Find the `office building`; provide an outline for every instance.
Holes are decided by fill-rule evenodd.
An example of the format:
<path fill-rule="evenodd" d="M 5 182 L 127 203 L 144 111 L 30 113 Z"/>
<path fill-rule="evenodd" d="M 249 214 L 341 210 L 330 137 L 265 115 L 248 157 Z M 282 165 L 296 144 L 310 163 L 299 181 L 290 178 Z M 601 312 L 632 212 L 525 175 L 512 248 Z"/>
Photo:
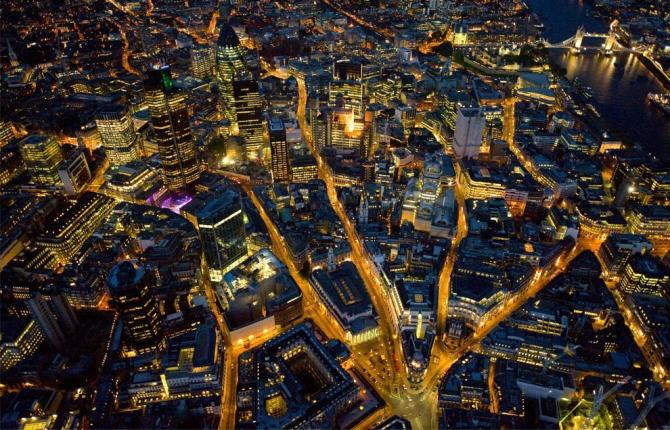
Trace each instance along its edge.
<path fill-rule="evenodd" d="M 654 257 L 648 254 L 632 256 L 625 265 L 621 279 L 617 286 L 622 291 L 630 294 L 637 293 L 668 297 L 670 294 L 670 270 L 660 261 Z"/>
<path fill-rule="evenodd" d="M 312 329 L 306 324 L 301 324 L 270 340 L 259 347 L 240 355 L 238 369 L 236 428 L 275 428 L 288 429 L 311 428 L 334 428 L 337 416 L 349 409 L 359 393 L 359 389 L 350 375 L 342 368 L 328 348 L 317 339 Z"/>
<path fill-rule="evenodd" d="M 180 334 L 169 339 L 165 350 L 161 355 L 157 368 L 137 371 L 133 373 L 123 393 L 127 395 L 132 406 L 141 407 L 150 403 L 168 402 L 182 399 L 213 398 L 220 397 L 223 377 L 224 342 L 214 320 L 209 319 L 195 327 L 190 327 Z"/>
<path fill-rule="evenodd" d="M 221 281 L 222 275 L 246 257 L 247 251 L 244 216 L 240 194 L 232 190 L 227 190 L 208 202 L 196 215 L 203 251 L 207 265 L 210 279 L 215 282 Z"/>
<path fill-rule="evenodd" d="M 21 155 L 34 183 L 43 186 L 48 186 L 52 187 L 60 185 L 61 181 L 58 172 L 58 167 L 63 159 L 62 151 L 55 137 L 43 135 L 29 135 L 20 141 L 19 146 Z"/>
<path fill-rule="evenodd" d="M 46 297 L 39 293 L 34 293 L 32 297 L 28 301 L 28 305 L 34 318 L 37 322 L 48 341 L 58 350 L 62 350 L 65 346 L 67 342 L 67 337 L 74 334 L 79 324 L 78 320 L 64 295 L 60 293 L 56 293 Z"/>
<path fill-rule="evenodd" d="M 353 113 L 355 117 L 360 118 L 363 114 L 363 65 L 359 62 L 347 60 L 342 60 L 337 62 L 333 66 L 333 79 L 330 84 L 329 93 L 329 104 L 334 107 L 339 97 L 343 98 L 344 108 L 348 111 Z"/>
<path fill-rule="evenodd" d="M 220 101 L 222 108 L 223 116 L 230 121 L 232 126 L 235 126 L 237 119 L 235 109 L 233 86 L 233 81 L 240 77 L 246 70 L 243 55 L 243 51 L 238 38 L 233 28 L 228 23 L 223 23 L 220 28 L 219 36 L 216 49 L 216 76 L 218 81 L 220 94 Z"/>
<path fill-rule="evenodd" d="M 4 148 L 0 148 L 0 186 L 4 186 L 6 185 L 18 177 L 26 171 L 26 166 L 19 149 L 15 144 Z"/>
<path fill-rule="evenodd" d="M 223 316 L 233 344 L 240 344 L 251 339 L 274 333 L 277 328 L 284 327 L 301 316 L 303 312 L 302 293 L 290 274 L 287 267 L 267 248 L 262 248 L 224 275 L 221 285 L 216 287 L 215 292 L 223 311 Z"/>
<path fill-rule="evenodd" d="M 76 150 L 71 153 L 66 160 L 62 162 L 58 170 L 59 176 L 63 184 L 64 192 L 70 195 L 75 195 L 85 190 L 91 180 L 91 173 L 85 154 L 83 150 Z"/>
<path fill-rule="evenodd" d="M 166 346 L 161 327 L 161 317 L 158 304 L 154 297 L 153 290 L 155 283 L 151 276 L 144 267 L 130 261 L 123 261 L 112 268 L 107 279 L 107 284 L 113 306 L 119 314 L 123 324 L 124 333 L 132 348 L 141 354 L 161 349 Z"/>
<path fill-rule="evenodd" d="M 482 148 L 484 130 L 486 126 L 486 119 L 481 108 L 460 108 L 458 111 L 454 133 L 453 149 L 454 155 L 457 159 L 468 158 L 476 158 Z"/>
<path fill-rule="evenodd" d="M 627 263 L 632 256 L 639 254 L 644 254 L 652 249 L 652 244 L 643 235 L 619 233 L 615 233 L 608 236 L 599 249 L 599 254 L 606 268 L 606 275 L 621 275 Z"/>
<path fill-rule="evenodd" d="M 7 314 L 0 318 L 0 370 L 4 372 L 21 362 L 25 358 L 33 356 L 42 344 L 44 340 L 44 335 L 38 323 L 34 318 L 26 317 L 9 317 Z"/>
<path fill-rule="evenodd" d="M 100 135 L 101 145 L 111 165 L 121 165 L 139 159 L 141 154 L 138 134 L 135 129 L 131 113 L 127 106 L 117 104 L 108 106 L 101 109 L 96 113 L 95 119 L 97 128 Z"/>
<path fill-rule="evenodd" d="M 239 131 L 239 136 L 243 138 L 245 147 L 245 151 L 248 159 L 255 160 L 259 158 L 264 142 L 263 109 L 263 103 L 259 91 L 258 83 L 252 79 L 245 79 L 233 82 L 233 86 L 234 104 L 236 116 L 236 121 Z"/>
<path fill-rule="evenodd" d="M 378 336 L 380 332 L 375 313 L 369 296 L 355 266 L 351 262 L 347 261 L 329 271 L 320 268 L 313 271 L 309 279 L 310 284 L 317 292 L 321 300 L 345 333 L 346 340 L 355 344 L 364 342 L 373 339 Z"/>
<path fill-rule="evenodd" d="M 306 183 L 318 177 L 318 168 L 316 159 L 312 155 L 308 155 L 298 156 L 293 159 L 290 164 L 291 166 L 290 170 L 291 174 L 291 181 L 295 183 Z"/>
<path fill-rule="evenodd" d="M 274 117 L 270 119 L 269 128 L 270 143 L 272 167 L 272 178 L 274 182 L 288 182 L 290 179 L 290 174 L 288 158 L 288 146 L 286 138 L 286 130 L 283 122 L 280 118 Z"/>
<path fill-rule="evenodd" d="M 35 240 L 35 247 L 47 250 L 54 258 L 54 265 L 65 265 L 94 231 L 98 228 L 111 212 L 116 204 L 116 200 L 101 194 L 90 192 L 86 192 L 76 200 L 63 201 L 54 211 L 51 215 L 45 229 Z"/>
<path fill-rule="evenodd" d="M 9 122 L 0 120 L 0 148 L 2 148 L 14 140 L 15 136 L 14 132 L 12 128 L 12 124 Z"/>
<path fill-rule="evenodd" d="M 653 239 L 659 239 L 667 241 L 670 236 L 670 207 L 658 205 L 633 205 L 628 212 L 626 217 L 629 223 L 630 232 L 642 234 Z"/>
<path fill-rule="evenodd" d="M 192 47 L 190 52 L 191 58 L 191 72 L 194 77 L 200 79 L 207 79 L 212 77 L 214 72 L 216 59 L 215 54 L 215 49 L 208 45 L 203 45 L 197 44 Z"/>
<path fill-rule="evenodd" d="M 41 294 L 37 293 L 28 302 L 28 306 L 35 320 L 51 345 L 58 350 L 62 350 L 65 345 L 65 335 L 62 330 L 55 315 L 51 311 L 48 304 Z"/>
<path fill-rule="evenodd" d="M 146 99 L 151 116 L 151 121 L 160 156 L 163 173 L 164 185 L 170 190 L 178 190 L 193 183 L 199 178 L 200 169 L 195 148 L 195 143 L 191 130 L 186 94 L 175 89 L 168 66 L 148 71 L 148 77 L 144 83 Z"/>
<path fill-rule="evenodd" d="M 160 176 L 158 170 L 141 161 L 134 161 L 121 166 L 115 166 L 108 171 L 106 175 L 108 179 L 105 185 L 107 194 L 118 198 L 125 201 L 134 202 L 140 204 L 153 204 L 157 192 L 161 187 Z"/>

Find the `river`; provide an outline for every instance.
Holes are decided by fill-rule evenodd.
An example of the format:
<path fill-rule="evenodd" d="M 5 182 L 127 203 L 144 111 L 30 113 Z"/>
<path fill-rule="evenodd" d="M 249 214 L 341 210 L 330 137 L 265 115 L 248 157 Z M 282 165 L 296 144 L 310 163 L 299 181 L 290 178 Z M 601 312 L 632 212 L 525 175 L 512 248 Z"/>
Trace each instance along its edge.
<path fill-rule="evenodd" d="M 662 85 L 655 77 L 633 54 L 623 53 L 607 56 L 594 52 L 575 54 L 563 49 L 551 49 L 550 59 L 567 70 L 567 77 L 571 79 L 578 77 L 583 84 L 592 87 L 595 104 L 605 121 L 613 131 L 624 136 L 626 140 L 636 142 L 654 155 L 666 159 L 670 159 L 670 117 L 666 116 L 647 101 L 645 96 L 650 92 L 663 92 Z M 588 32 L 599 33 L 607 32 L 608 23 L 592 16 L 593 9 L 587 3 L 576 0 L 525 0 L 528 7 L 538 15 L 545 26 L 544 37 L 551 43 L 563 41 L 574 35 L 577 28 L 582 24 Z M 585 39 L 584 44 L 602 43 Z"/>

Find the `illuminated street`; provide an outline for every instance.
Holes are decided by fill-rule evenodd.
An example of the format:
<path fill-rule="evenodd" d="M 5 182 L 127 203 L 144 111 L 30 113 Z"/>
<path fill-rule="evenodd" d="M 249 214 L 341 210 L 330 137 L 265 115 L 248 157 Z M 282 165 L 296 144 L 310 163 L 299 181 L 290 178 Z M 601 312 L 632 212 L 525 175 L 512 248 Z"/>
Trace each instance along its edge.
<path fill-rule="evenodd" d="M 1 428 L 24 430 L 141 429 L 295 430 L 300 429 L 401 430 L 476 429 L 632 430 L 666 428 L 670 415 L 670 2 L 658 0 L 576 2 L 572 0 L 280 1 L 132 1 L 70 2 L 3 0 L 0 51 L 0 294 L 0 380 Z"/>

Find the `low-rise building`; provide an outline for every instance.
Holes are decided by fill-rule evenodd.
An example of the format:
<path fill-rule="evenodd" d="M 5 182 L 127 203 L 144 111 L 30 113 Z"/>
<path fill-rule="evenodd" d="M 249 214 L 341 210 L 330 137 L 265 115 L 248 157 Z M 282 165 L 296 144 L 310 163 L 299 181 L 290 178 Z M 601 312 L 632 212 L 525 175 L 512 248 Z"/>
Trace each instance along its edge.
<path fill-rule="evenodd" d="M 345 333 L 347 340 L 353 343 L 361 343 L 376 338 L 380 331 L 376 315 L 369 296 L 354 264 L 346 261 L 337 267 L 332 267 L 327 270 L 319 268 L 313 271 L 309 279 L 310 284 L 314 287 L 322 301 Z"/>

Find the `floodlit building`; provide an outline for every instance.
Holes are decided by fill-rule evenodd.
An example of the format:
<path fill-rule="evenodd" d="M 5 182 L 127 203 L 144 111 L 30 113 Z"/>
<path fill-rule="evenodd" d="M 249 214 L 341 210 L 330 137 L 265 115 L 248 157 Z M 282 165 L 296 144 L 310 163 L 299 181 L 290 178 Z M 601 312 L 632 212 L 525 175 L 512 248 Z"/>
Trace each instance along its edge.
<path fill-rule="evenodd" d="M 110 105 L 99 110 L 96 114 L 96 123 L 97 129 L 100 135 L 101 144 L 111 165 L 119 165 L 140 159 L 140 152 L 139 137 L 136 131 L 130 110 L 124 105 Z"/>
<path fill-rule="evenodd" d="M 330 313 L 344 331 L 347 341 L 357 344 L 376 338 L 380 331 L 376 315 L 369 296 L 355 266 L 350 261 L 346 261 L 337 267 L 333 267 L 328 270 L 320 268 L 314 270 L 310 276 L 309 281 L 316 291 Z"/>
<path fill-rule="evenodd" d="M 240 344 L 252 339 L 272 334 L 279 328 L 283 327 L 301 316 L 303 311 L 302 293 L 289 273 L 287 268 L 270 250 L 263 248 L 243 261 L 236 267 L 223 275 L 223 280 L 216 288 L 215 292 L 233 343 Z"/>
<path fill-rule="evenodd" d="M 58 167 L 63 159 L 63 154 L 58 142 L 55 137 L 43 135 L 30 135 L 19 141 L 19 148 L 27 170 L 30 174 L 32 179 L 36 184 L 44 186 L 57 186 L 61 184 L 60 178 L 58 172 Z"/>
<path fill-rule="evenodd" d="M 454 155 L 457 159 L 468 158 L 476 158 L 480 151 L 483 143 L 483 137 L 486 126 L 486 119 L 481 108 L 467 107 L 469 108 L 461 107 L 458 111 L 454 133 L 453 148 Z"/>

